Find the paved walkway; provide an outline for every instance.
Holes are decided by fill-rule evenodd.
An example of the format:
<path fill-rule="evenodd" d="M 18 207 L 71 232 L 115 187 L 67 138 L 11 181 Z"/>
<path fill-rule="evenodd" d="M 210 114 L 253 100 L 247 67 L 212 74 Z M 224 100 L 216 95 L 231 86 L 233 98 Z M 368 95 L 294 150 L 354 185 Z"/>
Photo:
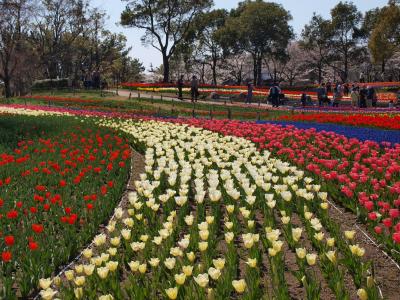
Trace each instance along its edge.
<path fill-rule="evenodd" d="M 257 102 L 249 104 L 234 102 L 231 103 L 229 99 L 225 99 L 215 100 L 207 99 L 209 100 L 198 100 L 197 103 L 212 105 L 217 105 L 230 107 L 251 108 L 258 108 L 271 110 L 272 109 L 277 110 L 276 108 L 272 108 L 272 105 L 264 103 L 259 103 Z M 187 103 L 191 103 L 191 100 L 188 99 L 180 100 L 176 97 L 167 96 L 150 93 L 142 93 L 138 93 L 138 91 L 123 90 L 118 90 L 118 95 L 124 97 L 129 98 L 129 96 L 133 98 L 139 98 L 139 94 L 140 94 L 140 98 L 153 99 L 151 98 L 157 99 L 161 99 L 165 101 Z M 281 106 L 286 110 L 293 108 L 290 106 Z M 111 92 L 116 92 L 116 90 L 112 90 Z"/>

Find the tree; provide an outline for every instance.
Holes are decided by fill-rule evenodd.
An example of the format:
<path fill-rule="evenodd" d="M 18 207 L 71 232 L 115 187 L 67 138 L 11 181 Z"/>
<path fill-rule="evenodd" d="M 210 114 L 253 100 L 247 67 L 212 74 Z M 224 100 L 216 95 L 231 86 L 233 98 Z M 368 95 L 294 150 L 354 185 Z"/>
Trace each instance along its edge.
<path fill-rule="evenodd" d="M 194 23 L 195 30 L 196 32 L 195 36 L 198 42 L 197 46 L 200 53 L 201 51 L 205 62 L 210 66 L 212 73 L 212 84 L 217 85 L 217 69 L 219 61 L 223 58 L 223 50 L 221 41 L 222 37 L 219 35 L 218 30 L 223 27 L 228 14 L 226 10 L 222 9 L 218 9 L 210 12 L 200 14 L 196 19 Z"/>
<path fill-rule="evenodd" d="M 301 48 L 298 42 L 293 42 L 289 44 L 287 50 L 287 54 L 288 58 L 282 67 L 282 74 L 284 79 L 288 82 L 291 87 L 298 77 L 303 74 L 306 69 L 308 65 L 308 60 L 306 59 L 307 55 Z"/>
<path fill-rule="evenodd" d="M 89 20 L 87 15 L 89 4 L 86 0 L 43 0 L 41 11 L 39 14 L 34 34 L 35 43 L 42 59 L 42 64 L 45 69 L 46 76 L 52 79 L 58 77 L 67 76 L 70 70 L 65 70 L 64 66 L 68 63 L 71 69 L 71 55 L 73 52 L 73 45 L 76 40 L 88 27 Z"/>
<path fill-rule="evenodd" d="M 11 84 L 19 68 L 27 61 L 27 53 L 29 49 L 28 32 L 31 18 L 33 10 L 34 10 L 33 1 L 23 0 L 17 0 L 13 1 L 7 0 L 2 0 L 0 3 L 0 79 L 4 82 L 5 94 L 6 97 L 10 97 L 12 94 Z"/>
<path fill-rule="evenodd" d="M 267 55 L 271 56 L 278 57 L 284 52 L 290 40 L 293 36 L 292 28 L 287 24 L 292 18 L 289 12 L 284 9 L 281 5 L 274 3 L 269 3 L 259 0 L 255 1 L 247 1 L 240 3 L 238 8 L 232 11 L 221 33 L 228 38 L 227 44 L 233 49 L 237 50 L 242 49 L 251 55 L 253 59 L 253 69 L 254 83 L 261 86 L 262 80 L 261 76 L 263 60 Z"/>
<path fill-rule="evenodd" d="M 395 53 L 399 49 L 400 43 L 400 6 L 393 1 L 388 5 L 381 9 L 377 17 L 377 20 L 374 24 L 374 26 L 371 31 L 369 43 L 368 45 L 372 55 L 374 62 L 381 64 L 381 71 L 385 72 L 386 61 L 390 59 Z"/>
<path fill-rule="evenodd" d="M 163 67 L 164 71 L 163 82 L 169 82 L 169 60 L 174 53 L 178 45 L 186 39 L 192 24 L 196 16 L 202 12 L 207 11 L 212 5 L 212 0 L 161 0 L 157 1 L 151 0 L 122 0 L 128 2 L 126 8 L 121 15 L 121 24 L 127 27 L 133 27 L 146 30 L 142 40 L 145 44 L 149 44 L 156 49 L 161 52 L 163 60 Z"/>
<path fill-rule="evenodd" d="M 315 71 L 318 75 L 318 82 L 321 83 L 323 79 L 323 72 L 324 68 L 329 61 L 330 53 L 330 41 L 332 37 L 332 32 L 329 20 L 326 20 L 321 16 L 314 14 L 309 24 L 305 25 L 304 29 L 302 31 L 301 35 L 301 39 L 299 42 L 299 46 L 306 51 L 307 55 L 307 60 L 309 63 L 308 68 L 313 72 Z"/>
<path fill-rule="evenodd" d="M 331 45 L 332 55 L 336 64 L 331 64 L 338 72 L 342 80 L 343 81 L 347 81 L 350 66 L 353 64 L 358 64 L 363 53 L 363 49 L 359 44 L 362 34 L 361 27 L 362 15 L 354 4 L 350 2 L 339 2 L 331 11 L 331 20 L 332 32 Z"/>

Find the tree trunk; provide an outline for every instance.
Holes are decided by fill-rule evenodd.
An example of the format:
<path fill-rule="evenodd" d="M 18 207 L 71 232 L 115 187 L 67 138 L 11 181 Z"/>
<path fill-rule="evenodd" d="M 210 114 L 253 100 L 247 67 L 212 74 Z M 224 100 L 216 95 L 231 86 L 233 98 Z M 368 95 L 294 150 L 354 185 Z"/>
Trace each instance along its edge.
<path fill-rule="evenodd" d="M 321 84 L 322 80 L 322 66 L 320 63 L 318 66 L 318 83 Z"/>
<path fill-rule="evenodd" d="M 242 66 L 239 70 L 238 75 L 238 85 L 241 85 L 242 83 Z"/>
<path fill-rule="evenodd" d="M 217 65 L 217 61 L 214 57 L 213 62 L 211 68 L 212 66 L 213 85 L 215 85 L 216 87 L 217 83 L 217 75 L 216 71 Z"/>
<path fill-rule="evenodd" d="M 201 83 L 204 84 L 205 84 L 205 68 L 206 64 L 204 63 L 202 63 L 201 78 Z"/>
<path fill-rule="evenodd" d="M 385 71 L 386 66 L 386 62 L 385 59 L 382 59 L 381 70 L 382 73 L 386 72 Z"/>
<path fill-rule="evenodd" d="M 344 71 L 343 76 L 339 76 L 341 77 L 343 82 L 346 82 L 348 78 L 348 58 L 347 54 L 345 54 L 344 61 Z"/>
<path fill-rule="evenodd" d="M 254 77 L 253 81 L 254 85 L 257 85 L 258 80 L 257 75 L 258 75 L 257 68 L 257 59 L 256 55 L 253 55 L 253 77 Z"/>
<path fill-rule="evenodd" d="M 166 53 L 163 53 L 163 82 L 165 83 L 169 83 L 170 68 L 169 59 Z"/>
<path fill-rule="evenodd" d="M 261 54 L 258 58 L 257 63 L 257 86 L 262 86 L 262 59 Z"/>
<path fill-rule="evenodd" d="M 10 98 L 12 96 L 11 87 L 11 81 L 8 75 L 6 75 L 5 77 L 4 75 L 4 80 L 5 96 L 6 98 Z"/>

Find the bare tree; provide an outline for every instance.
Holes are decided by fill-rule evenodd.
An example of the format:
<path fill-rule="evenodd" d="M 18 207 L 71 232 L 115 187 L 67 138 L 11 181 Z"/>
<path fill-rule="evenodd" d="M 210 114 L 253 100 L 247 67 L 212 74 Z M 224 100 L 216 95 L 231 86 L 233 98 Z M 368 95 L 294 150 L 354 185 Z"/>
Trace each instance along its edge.
<path fill-rule="evenodd" d="M 19 67 L 25 63 L 26 53 L 28 43 L 26 39 L 28 34 L 29 27 L 33 5 L 33 1 L 23 0 L 17 0 L 13 1 L 7 0 L 2 0 L 0 3 L 0 78 L 4 83 L 6 97 L 10 97 L 12 94 L 12 82 L 17 72 Z"/>

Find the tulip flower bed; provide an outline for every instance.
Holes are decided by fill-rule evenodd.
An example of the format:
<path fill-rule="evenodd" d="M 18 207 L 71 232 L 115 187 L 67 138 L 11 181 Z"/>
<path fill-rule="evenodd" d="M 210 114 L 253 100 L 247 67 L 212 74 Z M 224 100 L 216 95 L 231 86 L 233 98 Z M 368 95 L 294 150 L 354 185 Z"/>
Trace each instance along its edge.
<path fill-rule="evenodd" d="M 122 87 L 133 90 L 148 92 L 166 93 L 171 94 L 176 94 L 178 91 L 176 84 L 162 83 L 122 83 Z M 232 95 L 247 94 L 247 86 L 239 86 L 219 85 L 215 86 L 207 84 L 199 84 L 199 92 L 207 94 L 214 93 L 221 95 Z M 365 83 L 360 86 L 373 86 L 378 89 L 377 98 L 382 102 L 388 102 L 392 100 L 395 101 L 397 97 L 396 93 L 389 92 L 383 87 L 388 87 L 399 88 L 400 83 Z M 301 87 L 296 88 L 294 87 L 289 87 L 283 88 L 283 93 L 290 99 L 300 100 L 301 96 L 303 92 L 307 93 L 313 100 L 317 100 L 317 92 L 315 91 L 318 87 L 316 84 L 315 86 Z M 269 92 L 269 87 L 255 87 L 252 95 L 265 97 Z M 185 87 L 181 90 L 186 94 L 190 94 L 190 82 L 187 82 Z M 351 99 L 349 95 L 342 98 L 344 100 L 350 101 Z M 333 97 L 333 93 L 329 93 L 328 96 Z"/>
<path fill-rule="evenodd" d="M 97 127 L 88 123 L 81 127 L 80 122 L 60 116 L 35 117 L 8 115 L 0 115 L 0 295 L 0 299 L 26 298 L 36 290 L 38 279 L 51 274 L 75 255 L 91 240 L 101 223 L 108 219 L 125 187 L 130 161 L 130 149 L 125 139 L 113 130 Z"/>
<path fill-rule="evenodd" d="M 400 128 L 400 114 L 392 114 L 357 114 L 317 113 L 312 113 L 310 114 L 299 114 L 287 115 L 279 117 L 279 120 L 292 121 L 314 122 L 321 123 L 329 123 L 349 125 L 356 126 L 365 126 L 381 128 L 399 130 Z"/>
<path fill-rule="evenodd" d="M 0 126 L 14 130 L 0 131 L 0 152 L 4 153 L 0 165 L 1 230 L 0 237 L 0 290 L 4 299 L 24 297 L 40 286 L 42 299 L 263 299 L 363 299 L 396 298 L 400 273 L 380 251 L 368 242 L 349 220 L 353 216 L 337 214 L 330 201 L 334 199 L 354 211 L 397 259 L 399 228 L 399 145 L 362 142 L 332 133 L 242 122 L 183 119 L 156 121 L 149 118 L 133 121 L 123 114 L 111 114 L 85 111 L 36 107 L 24 108 L 13 106 L 0 108 Z M 99 232 L 98 227 L 117 205 L 126 182 L 129 151 L 128 143 L 145 155 L 145 171 L 135 183 L 135 192 L 128 193 L 126 204 L 117 207 L 106 228 Z M 72 258 L 86 244 L 82 257 L 57 277 L 57 268 Z M 86 117 L 74 121 L 61 115 L 81 115 Z M 41 116 L 35 118 L 8 114 Z"/>
<path fill-rule="evenodd" d="M 217 121 L 193 120 L 175 120 L 175 122 L 181 122 L 200 127 L 227 135 L 243 137 L 257 143 L 260 149 L 267 149 L 280 158 L 303 168 L 327 189 L 335 200 L 355 213 L 361 221 L 366 223 L 371 231 L 380 242 L 384 244 L 393 257 L 400 262 L 400 144 L 378 143 L 370 141 L 361 142 L 332 132 L 318 132 L 314 129 L 298 129 L 293 126 L 285 127 L 281 125 L 268 124 L 258 125 L 251 123 L 232 121 Z"/>
<path fill-rule="evenodd" d="M 323 123 L 292 121 L 280 121 L 272 120 L 270 121 L 257 121 L 256 124 L 273 124 L 280 125 L 288 127 L 294 127 L 298 129 L 314 129 L 319 132 L 333 132 L 344 136 L 348 138 L 355 138 L 361 141 L 374 141 L 378 143 L 384 143 L 387 147 L 389 142 L 394 145 L 400 143 L 400 130 L 391 130 L 375 128 L 365 127 L 360 127 L 344 125 L 335 124 Z"/>
<path fill-rule="evenodd" d="M 117 208 L 104 233 L 95 236 L 92 247 L 84 249 L 82 259 L 59 277 L 43 278 L 39 281 L 42 298 L 81 299 L 258 299 L 264 298 L 291 299 L 373 299 L 380 299 L 378 286 L 372 272 L 371 263 L 365 259 L 366 249 L 354 230 L 344 231 L 329 215 L 328 195 L 317 182 L 296 167 L 271 157 L 268 151 L 259 152 L 253 143 L 242 138 L 221 135 L 197 128 L 157 121 L 126 121 L 102 120 L 101 126 L 117 128 L 128 134 L 136 148 L 145 151 L 145 171 L 135 183 L 136 191 L 129 194 L 127 206 Z M 385 297 L 394 297 L 397 288 L 396 284 L 383 291 Z M 378 273 L 383 274 L 387 271 L 380 269 Z"/>

